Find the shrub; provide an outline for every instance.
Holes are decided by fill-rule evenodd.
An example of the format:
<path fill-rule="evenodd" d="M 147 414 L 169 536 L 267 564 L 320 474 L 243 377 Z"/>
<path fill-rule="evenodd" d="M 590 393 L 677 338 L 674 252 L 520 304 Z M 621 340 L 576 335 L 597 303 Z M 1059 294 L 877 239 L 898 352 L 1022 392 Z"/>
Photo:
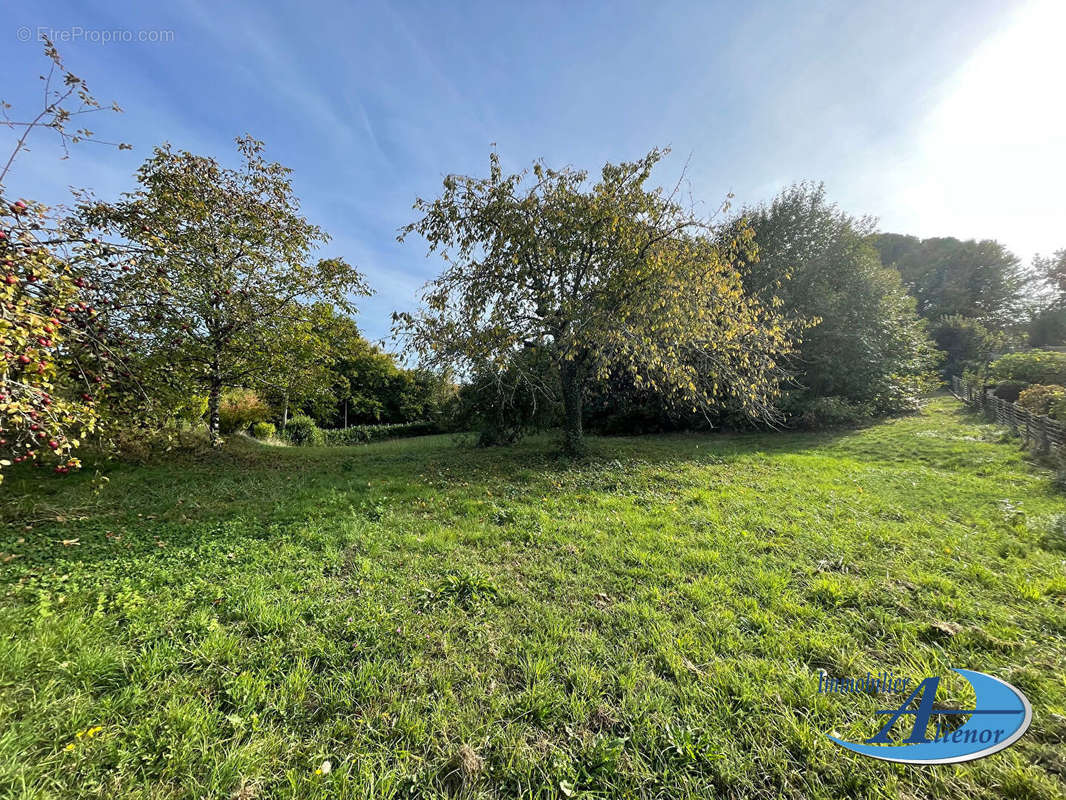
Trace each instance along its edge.
<path fill-rule="evenodd" d="M 510 444 L 518 441 L 528 432 L 547 429 L 560 421 L 561 404 L 556 400 L 559 384 L 558 370 L 546 348 L 534 346 L 515 353 L 507 365 L 484 364 L 474 372 L 469 383 L 460 388 L 456 424 L 459 429 L 479 431 L 478 446 L 492 446 Z"/>
<path fill-rule="evenodd" d="M 256 422 L 251 427 L 251 432 L 253 437 L 260 440 L 268 439 L 276 435 L 276 428 L 272 423 L 266 422 Z"/>
<path fill-rule="evenodd" d="M 1040 350 L 1027 351 L 1007 354 L 996 360 L 990 367 L 990 374 L 993 379 L 1003 381 L 1009 380 L 1031 384 L 1056 385 L 1066 385 L 1066 353 Z"/>
<path fill-rule="evenodd" d="M 1029 387 L 1021 391 L 1016 402 L 1020 406 L 1037 415 L 1049 415 L 1054 405 L 1059 401 L 1066 397 L 1066 387 L 1055 385 L 1041 385 L 1037 384 Z"/>
<path fill-rule="evenodd" d="M 224 434 L 247 430 L 253 424 L 264 421 L 270 416 L 270 407 L 254 391 L 247 389 L 233 389 L 225 392 L 221 399 L 219 410 L 219 431 Z"/>
<path fill-rule="evenodd" d="M 284 430 L 287 437 L 294 445 L 309 446 L 318 446 L 324 443 L 323 432 L 310 417 L 303 415 L 298 415 L 291 418 L 285 426 Z"/>
<path fill-rule="evenodd" d="M 1055 420 L 1066 422 L 1066 396 L 1059 396 L 1051 402 L 1048 416 Z"/>
<path fill-rule="evenodd" d="M 436 423 L 429 421 L 420 421 L 405 423 L 350 426 L 349 428 L 322 431 L 325 445 L 337 446 L 352 445 L 387 439 L 420 436 L 437 434 L 442 432 L 440 428 Z"/>
<path fill-rule="evenodd" d="M 813 429 L 831 427 L 857 425 L 867 420 L 872 416 L 870 408 L 865 405 L 853 403 L 840 396 L 812 398 L 798 419 L 801 426 Z"/>
<path fill-rule="evenodd" d="M 1015 381 L 1001 381 L 995 387 L 993 391 L 993 395 L 998 398 L 1011 402 L 1016 402 L 1023 391 L 1029 387 L 1030 383 Z"/>

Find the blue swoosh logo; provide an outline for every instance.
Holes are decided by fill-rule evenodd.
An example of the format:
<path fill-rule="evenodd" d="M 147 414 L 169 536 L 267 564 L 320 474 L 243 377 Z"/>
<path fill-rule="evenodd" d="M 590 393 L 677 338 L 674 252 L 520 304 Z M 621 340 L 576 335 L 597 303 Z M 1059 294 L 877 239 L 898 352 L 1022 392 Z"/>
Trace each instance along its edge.
<path fill-rule="evenodd" d="M 984 757 L 1004 749 L 1019 739 L 1029 727 L 1032 717 L 1032 708 L 1024 694 L 1010 684 L 992 676 L 969 670 L 953 669 L 969 682 L 976 695 L 975 709 L 965 712 L 973 715 L 964 725 L 949 734 L 950 740 L 894 745 L 875 745 L 851 742 L 828 736 L 832 741 L 851 751 L 878 759 L 902 763 L 923 764 L 959 763 Z M 1000 719 L 1005 735 L 991 743 L 978 741 L 980 734 L 988 729 L 992 718 Z M 971 732 L 973 741 L 965 741 L 967 732 Z"/>

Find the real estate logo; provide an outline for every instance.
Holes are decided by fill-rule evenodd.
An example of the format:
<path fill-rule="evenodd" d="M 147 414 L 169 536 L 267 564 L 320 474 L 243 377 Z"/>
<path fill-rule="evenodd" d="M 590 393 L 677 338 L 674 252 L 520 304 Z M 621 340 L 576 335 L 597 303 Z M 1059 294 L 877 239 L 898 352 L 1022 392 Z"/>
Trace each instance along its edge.
<path fill-rule="evenodd" d="M 924 678 L 898 707 L 878 710 L 876 714 L 888 717 L 876 735 L 860 743 L 846 741 L 830 735 L 832 741 L 856 753 L 888 761 L 917 764 L 940 764 L 964 762 L 984 757 L 1004 749 L 1019 739 L 1029 727 L 1032 716 L 1031 705 L 1022 692 L 1012 685 L 992 676 L 971 670 L 953 669 L 972 686 L 976 698 L 973 709 L 936 708 L 934 702 L 941 678 L 937 676 Z M 843 679 L 820 675 L 819 693 L 874 693 L 907 691 L 911 679 L 896 678 L 892 672 L 883 672 L 875 676 Z M 909 734 L 901 740 L 891 737 L 896 722 L 903 720 L 904 731 L 912 718 L 913 722 Z M 960 726 L 952 726 L 950 718 L 965 715 L 970 717 Z"/>

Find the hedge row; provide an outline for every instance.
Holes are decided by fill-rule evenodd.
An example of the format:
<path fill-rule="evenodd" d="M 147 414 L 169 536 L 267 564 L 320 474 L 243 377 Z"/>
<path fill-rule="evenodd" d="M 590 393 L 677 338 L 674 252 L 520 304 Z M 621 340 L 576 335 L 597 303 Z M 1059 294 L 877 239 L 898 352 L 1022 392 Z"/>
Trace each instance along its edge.
<path fill-rule="evenodd" d="M 1004 355 L 991 364 L 989 375 L 995 382 L 1011 382 L 1029 385 L 1066 385 L 1066 353 L 1038 350 L 1031 350 Z"/>
<path fill-rule="evenodd" d="M 437 434 L 442 432 L 440 428 L 436 423 L 424 421 L 406 423 L 366 425 L 352 426 L 345 429 L 326 429 L 322 431 L 326 445 L 333 446 L 351 445 L 376 441 L 392 438 L 410 437 Z"/>

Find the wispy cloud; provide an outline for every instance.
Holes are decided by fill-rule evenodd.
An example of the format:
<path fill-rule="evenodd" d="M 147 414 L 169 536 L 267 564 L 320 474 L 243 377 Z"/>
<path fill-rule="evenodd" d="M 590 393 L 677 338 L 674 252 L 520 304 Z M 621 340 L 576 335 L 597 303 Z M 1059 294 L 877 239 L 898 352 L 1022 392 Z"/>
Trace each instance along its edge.
<path fill-rule="evenodd" d="M 522 169 L 536 157 L 597 171 L 604 161 L 636 157 L 655 145 L 672 144 L 675 155 L 657 175 L 665 184 L 674 181 L 687 157 L 694 198 L 713 209 L 731 188 L 741 203 L 763 200 L 790 180 L 825 179 L 833 197 L 851 212 L 877 214 L 887 228 L 924 234 L 999 236 L 1020 253 L 1066 245 L 1052 242 L 1066 210 L 1049 188 L 1063 185 L 1061 104 L 1052 103 L 1063 69 L 1054 36 L 1056 0 L 1007 6 L 995 0 L 950 5 L 913 0 L 827 0 L 818 4 L 687 2 L 653 5 L 627 0 L 612 4 L 388 3 L 176 2 L 161 5 L 122 0 L 47 0 L 6 9 L 8 26 L 41 24 L 174 29 L 174 42 L 157 46 L 72 44 L 64 48 L 69 61 L 103 98 L 117 98 L 128 110 L 105 130 L 137 146 L 133 154 L 81 148 L 65 163 L 43 142 L 19 167 L 20 191 L 47 200 L 63 199 L 68 185 L 91 186 L 106 196 L 130 187 L 132 170 L 163 140 L 233 162 L 232 138 L 247 131 L 267 141 L 268 155 L 291 167 L 305 213 L 336 236 L 329 250 L 366 270 L 379 295 L 361 304 L 360 323 L 374 338 L 387 332 L 389 311 L 411 307 L 420 285 L 440 267 L 419 242 L 396 243 L 397 228 L 411 220 L 413 199 L 434 196 L 447 172 L 486 172 L 489 144 L 496 141 L 506 169 Z M 5 77 L 13 83 L 33 83 L 37 47 L 24 46 Z"/>

